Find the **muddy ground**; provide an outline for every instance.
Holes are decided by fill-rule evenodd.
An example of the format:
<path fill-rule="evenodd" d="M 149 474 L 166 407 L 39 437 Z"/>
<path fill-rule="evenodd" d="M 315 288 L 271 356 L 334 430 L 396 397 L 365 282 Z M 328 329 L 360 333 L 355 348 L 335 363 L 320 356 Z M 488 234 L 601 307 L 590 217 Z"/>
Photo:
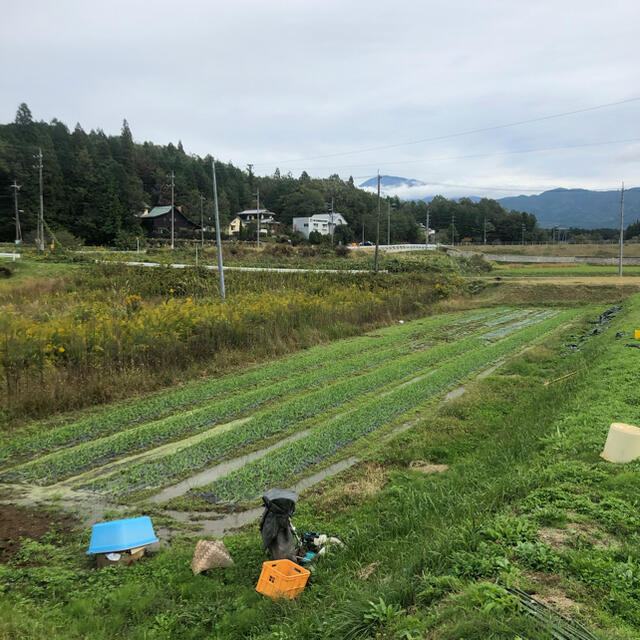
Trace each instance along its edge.
<path fill-rule="evenodd" d="M 16 555 L 24 538 L 38 540 L 50 532 L 54 532 L 59 535 L 67 534 L 77 527 L 76 521 L 70 516 L 51 514 L 38 509 L 32 509 L 24 507 L 17 507 L 10 505 L 0 504 L 0 563 L 7 563 Z"/>

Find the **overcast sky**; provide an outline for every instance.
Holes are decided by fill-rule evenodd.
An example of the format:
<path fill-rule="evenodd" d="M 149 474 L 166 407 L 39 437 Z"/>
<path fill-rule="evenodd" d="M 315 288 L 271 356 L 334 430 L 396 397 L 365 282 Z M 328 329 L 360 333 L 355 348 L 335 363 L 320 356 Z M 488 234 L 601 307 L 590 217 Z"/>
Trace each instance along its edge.
<path fill-rule="evenodd" d="M 537 122 L 417 144 L 405 143 L 557 114 L 640 97 L 640 2 L 636 0 L 425 0 L 421 1 L 247 0 L 119 1 L 3 0 L 0 24 L 0 122 L 12 121 L 19 102 L 26 101 L 36 119 L 58 118 L 68 125 L 119 133 L 123 117 L 129 121 L 135 140 L 162 143 L 182 141 L 187 153 L 211 154 L 242 167 L 254 162 L 257 174 L 307 170 L 311 175 L 354 175 L 359 182 L 379 171 L 424 180 L 427 192 L 497 196 L 557 187 L 615 188 L 623 178 L 630 186 L 640 185 L 640 101 Z"/>

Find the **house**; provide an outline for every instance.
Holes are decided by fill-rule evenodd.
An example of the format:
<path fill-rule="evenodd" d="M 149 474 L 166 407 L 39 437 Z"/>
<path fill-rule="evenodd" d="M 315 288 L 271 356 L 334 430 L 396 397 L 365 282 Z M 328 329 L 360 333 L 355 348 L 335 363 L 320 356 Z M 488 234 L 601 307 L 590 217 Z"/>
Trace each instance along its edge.
<path fill-rule="evenodd" d="M 151 235 L 156 236 L 170 236 L 172 224 L 171 205 L 166 206 L 158 206 L 154 207 L 150 210 L 146 209 L 139 217 L 142 227 Z M 173 218 L 174 230 L 175 235 L 187 234 L 198 229 L 199 226 L 190 221 L 182 212 L 182 206 L 174 206 Z"/>
<path fill-rule="evenodd" d="M 260 235 L 268 235 L 269 231 L 279 224 L 275 219 L 275 213 L 271 212 L 266 209 L 248 209 L 240 212 L 232 219 L 227 229 L 227 234 L 231 236 L 239 234 L 241 228 L 246 227 L 250 224 L 257 224 L 259 215 L 260 225 Z"/>
<path fill-rule="evenodd" d="M 347 225 L 347 222 L 340 212 L 316 214 L 309 217 L 299 217 L 293 218 L 293 232 L 299 232 L 307 238 L 312 231 L 316 231 L 323 235 L 328 235 L 332 234 L 337 226 Z"/>

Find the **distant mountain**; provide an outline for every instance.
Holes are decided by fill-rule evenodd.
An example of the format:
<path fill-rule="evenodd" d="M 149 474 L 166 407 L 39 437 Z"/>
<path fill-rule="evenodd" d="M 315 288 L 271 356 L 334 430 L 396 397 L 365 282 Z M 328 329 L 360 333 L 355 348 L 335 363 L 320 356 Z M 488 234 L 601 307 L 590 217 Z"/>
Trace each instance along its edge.
<path fill-rule="evenodd" d="M 563 227 L 578 227 L 587 229 L 600 228 L 615 228 L 619 227 L 620 203 L 620 190 L 602 191 L 592 191 L 584 189 L 570 189 L 558 188 L 535 195 L 510 196 L 496 199 L 502 206 L 509 210 L 516 210 L 534 214 L 540 226 L 547 228 L 556 226 Z M 435 197 L 433 193 L 426 195 L 431 189 L 427 183 L 418 180 L 395 176 L 383 175 L 380 182 L 383 188 L 396 190 L 402 199 L 431 201 Z M 640 187 L 625 189 L 625 226 L 640 219 Z M 360 187 L 372 189 L 377 188 L 377 176 L 362 183 Z M 480 201 L 480 196 L 465 196 L 476 202 Z M 457 199 L 461 196 L 448 195 L 449 198 Z"/>
<path fill-rule="evenodd" d="M 524 211 L 535 214 L 540 226 L 549 228 L 555 226 L 565 227 L 598 228 L 615 228 L 619 227 L 620 205 L 620 190 L 594 191 L 582 189 L 554 189 L 537 195 L 506 197 L 497 200 L 506 208 Z M 640 218 L 640 187 L 625 190 L 625 226 Z"/>
<path fill-rule="evenodd" d="M 405 178 L 396 176 L 382 175 L 381 177 L 381 187 L 386 188 L 419 187 L 426 186 L 426 183 L 418 180 Z M 367 180 L 358 186 L 362 188 L 377 188 L 377 176 Z"/>

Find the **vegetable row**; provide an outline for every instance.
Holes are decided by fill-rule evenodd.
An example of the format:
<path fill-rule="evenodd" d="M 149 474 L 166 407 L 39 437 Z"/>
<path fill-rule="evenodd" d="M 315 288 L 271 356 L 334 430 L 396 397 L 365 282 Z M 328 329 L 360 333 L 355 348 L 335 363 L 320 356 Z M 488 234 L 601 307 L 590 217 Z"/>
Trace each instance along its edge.
<path fill-rule="evenodd" d="M 405 346 L 375 350 L 370 350 L 352 358 L 332 361 L 324 367 L 307 370 L 302 375 L 292 376 L 270 386 L 260 387 L 223 397 L 204 406 L 176 414 L 118 433 L 49 454 L 11 469 L 0 476 L 0 480 L 7 482 L 24 481 L 40 484 L 50 484 L 93 467 L 101 465 L 125 454 L 129 455 L 182 436 L 189 435 L 208 427 L 221 420 L 255 408 L 273 399 L 298 392 L 371 367 L 381 365 L 399 355 Z"/>
<path fill-rule="evenodd" d="M 158 487 L 186 471 L 194 471 L 246 446 L 286 431 L 307 418 L 314 416 L 321 421 L 321 412 L 340 406 L 350 401 L 359 402 L 357 397 L 395 383 L 400 383 L 432 366 L 482 346 L 486 340 L 476 335 L 455 342 L 439 344 L 425 351 L 413 353 L 388 362 L 372 371 L 344 379 L 301 396 L 297 396 L 254 415 L 250 421 L 219 433 L 215 433 L 199 442 L 162 458 L 136 463 L 81 487 L 103 491 L 122 496 L 144 488 Z"/>
<path fill-rule="evenodd" d="M 480 312 L 431 317 L 378 331 L 375 337 L 369 335 L 340 341 L 332 345 L 315 347 L 298 353 L 290 357 L 254 368 L 242 374 L 229 376 L 188 385 L 178 390 L 151 396 L 142 401 L 128 402 L 116 407 L 111 407 L 68 424 L 45 430 L 43 425 L 37 425 L 28 432 L 7 440 L 0 446 L 0 463 L 14 456 L 27 456 L 113 433 L 127 426 L 153 419 L 187 405 L 202 403 L 222 394 L 280 379 L 287 376 L 304 374 L 308 369 L 325 366 L 336 359 L 354 356 L 406 341 L 408 335 L 415 334 L 415 338 L 428 337 L 429 333 L 447 326 L 455 326 L 472 323 L 504 313 L 503 309 Z"/>
<path fill-rule="evenodd" d="M 397 387 L 388 393 L 369 400 L 354 411 L 334 418 L 314 428 L 310 434 L 287 446 L 282 447 L 203 487 L 191 490 L 191 494 L 211 502 L 252 500 L 268 487 L 280 484 L 293 476 L 303 473 L 310 467 L 328 458 L 344 447 L 365 435 L 380 428 L 396 416 L 407 411 L 449 388 L 464 378 L 528 344 L 563 323 L 576 312 L 568 311 L 542 321 L 500 341 L 469 352 L 464 356 L 450 361 L 425 376 L 418 377 L 411 383 Z"/>

